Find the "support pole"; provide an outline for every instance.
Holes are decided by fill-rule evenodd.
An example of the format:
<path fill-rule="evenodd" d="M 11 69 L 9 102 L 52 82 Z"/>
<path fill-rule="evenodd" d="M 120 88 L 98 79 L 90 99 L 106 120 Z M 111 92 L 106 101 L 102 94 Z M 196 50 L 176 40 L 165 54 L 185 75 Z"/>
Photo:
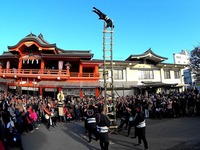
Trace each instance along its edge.
<path fill-rule="evenodd" d="M 106 28 L 106 24 L 104 21 L 103 38 L 103 70 L 104 88 L 104 97 L 106 110 L 106 114 L 109 118 L 111 122 L 110 131 L 110 133 L 116 132 L 117 127 L 116 122 L 116 105 L 114 83 L 114 76 L 113 59 L 113 36 L 114 30 L 113 32 L 113 27 L 109 28 Z M 107 67 L 108 69 L 109 67 L 111 75 L 107 77 Z M 109 89 L 109 90 L 111 93 L 110 99 L 108 96 L 107 91 Z M 108 88 L 108 86 L 108 81 L 107 83 L 108 78 L 110 83 Z M 107 112 L 109 111 L 107 110 L 113 110 L 111 111 Z M 112 103 L 109 102 L 113 101 L 112 102 Z"/>
<path fill-rule="evenodd" d="M 106 79 L 107 81 L 106 77 L 107 79 L 106 70 L 106 28 L 105 27 L 106 25 L 104 21 L 103 30 L 103 72 L 104 86 L 104 96 L 105 108 L 107 105 L 107 82 Z"/>
<path fill-rule="evenodd" d="M 111 28 L 110 39 L 110 52 L 111 66 L 111 93 L 113 105 L 114 120 L 115 124 L 116 122 L 116 103 L 114 89 L 114 76 L 113 61 L 113 34 L 114 30 L 113 32 L 113 27 Z"/>

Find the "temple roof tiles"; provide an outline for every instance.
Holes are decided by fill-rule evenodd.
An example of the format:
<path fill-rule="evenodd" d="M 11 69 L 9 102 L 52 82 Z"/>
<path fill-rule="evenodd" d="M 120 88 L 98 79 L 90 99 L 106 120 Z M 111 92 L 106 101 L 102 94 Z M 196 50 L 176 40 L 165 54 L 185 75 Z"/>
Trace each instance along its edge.
<path fill-rule="evenodd" d="M 8 55 L 10 56 L 13 55 L 11 52 L 6 52 L 4 51 L 2 55 L 5 55 L 3 56 Z"/>
<path fill-rule="evenodd" d="M 2 59 L 6 59 L 13 58 L 17 58 L 16 55 L 13 54 L 9 52 L 3 52 L 2 56 L 1 54 L 0 57 Z"/>
<path fill-rule="evenodd" d="M 88 53 L 89 54 L 90 53 L 91 55 L 90 51 L 91 52 L 90 50 L 65 50 L 58 48 L 59 55 L 60 54 L 70 54 L 68 53 L 72 54 L 70 53 L 77 54 L 84 54 Z"/>

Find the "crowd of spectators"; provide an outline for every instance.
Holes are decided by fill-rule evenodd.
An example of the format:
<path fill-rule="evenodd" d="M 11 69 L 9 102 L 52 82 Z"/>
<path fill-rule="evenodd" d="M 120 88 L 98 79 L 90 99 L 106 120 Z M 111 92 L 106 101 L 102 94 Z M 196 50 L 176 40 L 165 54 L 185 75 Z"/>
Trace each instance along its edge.
<path fill-rule="evenodd" d="M 186 91 L 181 93 L 175 92 L 167 93 L 169 94 L 163 93 L 157 93 L 149 94 L 148 96 L 142 95 L 128 95 L 124 97 L 118 97 L 116 101 L 117 102 L 116 106 L 116 110 L 117 118 L 121 118 L 121 121 L 118 127 L 119 132 L 120 131 L 124 128 L 129 130 L 128 131 L 127 136 L 129 136 L 131 128 L 132 127 L 134 126 L 134 117 L 136 112 L 135 109 L 136 106 L 139 105 L 141 106 L 146 118 L 152 119 L 173 118 L 185 117 L 196 116 L 200 116 L 200 96 L 197 90 L 193 90 L 189 91 Z M 136 135 L 132 136 L 136 138 Z"/>
<path fill-rule="evenodd" d="M 63 116 L 59 116 L 59 101 L 54 99 L 50 97 L 43 98 L 39 96 L 34 96 L 23 94 L 10 94 L 0 93 L 0 145 L 4 145 L 5 148 L 17 146 L 23 149 L 20 135 L 25 132 L 35 132 L 38 130 L 41 123 L 44 123 L 49 130 L 57 125 L 57 123 L 70 123 L 76 121 L 80 121 L 84 119 L 85 113 L 89 105 L 90 104 L 97 105 L 100 103 L 105 103 L 104 97 L 97 97 L 99 98 L 92 97 L 76 98 L 72 96 L 66 96 L 63 105 Z M 142 106 L 142 109 L 145 113 L 145 118 L 157 119 L 168 118 L 173 118 L 189 116 L 200 116 L 200 95 L 195 91 L 189 91 L 181 93 L 171 93 L 167 94 L 163 93 L 156 94 L 156 93 L 147 95 L 149 96 L 141 95 L 134 95 L 120 96 L 116 98 L 115 106 L 116 110 L 117 118 L 121 118 L 121 122 L 119 126 L 119 129 L 123 127 L 124 124 L 126 124 L 125 128 L 128 128 L 130 119 L 135 113 L 135 106 L 139 104 Z M 111 99 L 107 104 L 114 106 Z M 109 107 L 108 112 L 114 110 L 114 107 Z M 49 119 L 47 116 L 48 113 Z"/>
<path fill-rule="evenodd" d="M 166 118 L 175 118 L 189 116 L 200 116 L 200 95 L 195 91 L 186 91 L 188 92 L 184 92 L 180 93 L 174 92 L 168 94 L 162 93 L 156 94 L 151 94 L 147 96 L 141 95 L 128 95 L 124 97 L 118 97 L 117 100 L 116 108 L 117 112 L 117 117 L 120 118 L 123 116 L 130 116 L 129 111 L 127 111 L 127 107 L 131 109 L 134 109 L 135 104 L 139 104 L 143 107 L 142 108 L 145 113 L 145 118 L 159 119 Z"/>

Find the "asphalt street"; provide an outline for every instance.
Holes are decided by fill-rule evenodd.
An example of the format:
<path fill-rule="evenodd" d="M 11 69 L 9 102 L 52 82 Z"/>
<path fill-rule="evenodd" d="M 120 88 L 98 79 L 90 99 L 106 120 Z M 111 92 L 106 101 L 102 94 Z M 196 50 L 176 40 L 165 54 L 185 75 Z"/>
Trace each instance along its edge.
<path fill-rule="evenodd" d="M 194 150 L 194 149 L 199 150 L 200 148 L 200 117 L 185 117 L 183 118 L 165 119 L 159 120 L 147 119 L 146 122 L 147 122 L 146 135 L 150 150 Z M 58 124 L 55 128 L 51 128 L 49 132 L 44 125 L 41 125 L 38 130 L 31 133 L 24 133 L 22 136 L 24 150 L 101 150 L 98 142 L 93 140 L 91 144 L 87 142 L 88 138 L 84 136 L 84 131 L 83 122 L 74 122 L 72 123 L 68 123 Z M 137 139 L 132 139 L 126 136 L 127 132 L 128 131 L 124 130 L 118 134 L 110 134 L 110 143 L 109 150 L 140 150 L 144 149 L 143 146 L 139 147 L 133 145 L 137 143 Z M 133 135 L 135 129 L 132 129 L 131 134 Z"/>

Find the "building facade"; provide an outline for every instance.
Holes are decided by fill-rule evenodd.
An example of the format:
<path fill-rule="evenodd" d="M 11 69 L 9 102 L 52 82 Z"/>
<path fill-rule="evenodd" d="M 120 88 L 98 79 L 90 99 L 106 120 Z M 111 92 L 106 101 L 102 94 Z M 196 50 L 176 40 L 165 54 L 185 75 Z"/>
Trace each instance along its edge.
<path fill-rule="evenodd" d="M 179 53 L 174 53 L 173 55 L 174 59 L 174 63 L 177 64 L 185 64 L 186 65 L 190 64 L 190 57 L 189 53 L 185 50 L 183 50 Z"/>
<path fill-rule="evenodd" d="M 16 45 L 12 46 L 8 46 L 8 51 L 3 53 L 0 57 L 0 73 L 1 91 L 15 91 L 19 93 L 34 94 L 48 96 L 56 96 L 59 90 L 63 91 L 65 95 L 71 95 L 79 97 L 83 97 L 83 95 L 98 96 L 99 92 L 99 73 L 98 69 L 102 62 L 94 62 L 90 59 L 92 59 L 93 55 L 90 51 L 76 50 L 64 50 L 57 47 L 56 44 L 51 44 L 45 40 L 42 34 L 38 36 L 31 33 L 24 38 L 19 41 Z"/>
<path fill-rule="evenodd" d="M 71 95 L 77 97 L 90 96 L 94 96 L 98 97 L 104 89 L 103 78 L 103 60 L 93 60 L 93 54 L 86 50 L 64 50 L 57 47 L 56 44 L 51 44 L 45 40 L 42 34 L 37 36 L 31 33 L 21 40 L 14 46 L 8 46 L 8 51 L 0 55 L 0 90 L 2 91 L 45 96 L 50 96 L 56 98 L 57 93 L 62 90 L 65 95 Z M 182 64 L 173 64 L 163 63 L 167 58 L 157 55 L 150 49 L 139 55 L 130 55 L 126 60 L 122 61 L 113 60 L 113 68 L 114 88 L 116 92 L 116 95 L 129 95 L 142 93 L 143 94 L 147 94 L 157 92 L 168 92 L 172 90 L 183 91 L 185 86 L 183 78 L 183 70 L 186 66 Z M 111 62 L 107 61 L 106 64 L 106 68 L 107 84 L 111 83 Z"/>
<path fill-rule="evenodd" d="M 186 83 L 188 88 L 192 88 L 194 85 L 194 80 L 193 76 L 194 76 L 191 72 L 189 65 L 190 65 L 190 54 L 185 50 L 183 50 L 179 53 L 175 53 L 173 54 L 174 58 L 174 63 L 177 64 L 183 64 L 189 66 L 187 67 L 183 70 L 184 79 L 185 85 Z"/>
<path fill-rule="evenodd" d="M 137 94 L 141 93 L 144 94 L 148 94 L 157 92 L 158 93 L 174 91 L 180 91 L 180 92 L 184 90 L 185 86 L 183 78 L 183 71 L 186 65 L 176 64 L 163 63 L 163 61 L 167 60 L 167 58 L 160 56 L 156 54 L 150 49 L 148 50 L 142 54 L 138 55 L 131 55 L 124 61 L 115 61 L 113 62 L 114 81 L 114 86 L 116 91 L 116 95 L 124 95 Z M 110 77 L 111 73 L 110 72 L 110 65 L 111 64 L 107 63 L 107 82 L 111 82 Z M 100 81 L 103 82 L 103 69 L 101 68 L 99 69 L 100 73 Z"/>

